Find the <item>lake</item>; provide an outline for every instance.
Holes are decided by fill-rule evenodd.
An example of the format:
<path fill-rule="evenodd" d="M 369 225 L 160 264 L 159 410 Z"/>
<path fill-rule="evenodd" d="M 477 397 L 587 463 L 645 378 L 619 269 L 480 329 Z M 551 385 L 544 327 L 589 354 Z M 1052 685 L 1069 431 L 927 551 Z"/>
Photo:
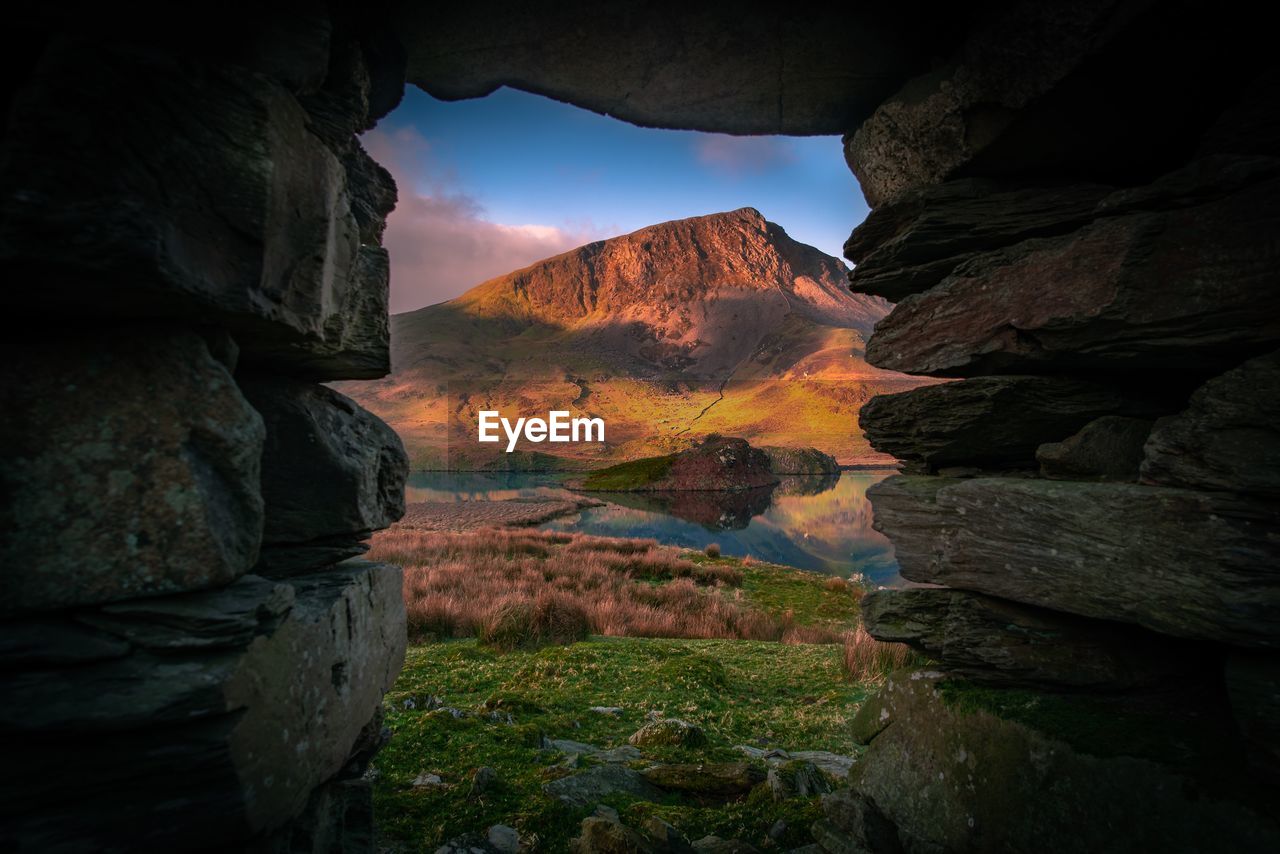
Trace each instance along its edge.
<path fill-rule="evenodd" d="M 725 555 L 744 556 L 844 577 L 860 574 L 879 587 L 903 584 L 889 541 L 871 528 L 872 512 L 865 490 L 894 472 L 887 470 L 870 471 L 846 471 L 831 477 L 783 477 L 779 487 L 735 493 L 690 492 L 670 493 L 589 493 L 607 503 L 544 523 L 541 528 L 608 536 L 652 538 L 664 544 L 699 549 L 716 542 Z M 567 474 L 420 472 L 411 474 L 405 491 L 409 502 L 488 500 L 582 496 L 563 487 Z"/>

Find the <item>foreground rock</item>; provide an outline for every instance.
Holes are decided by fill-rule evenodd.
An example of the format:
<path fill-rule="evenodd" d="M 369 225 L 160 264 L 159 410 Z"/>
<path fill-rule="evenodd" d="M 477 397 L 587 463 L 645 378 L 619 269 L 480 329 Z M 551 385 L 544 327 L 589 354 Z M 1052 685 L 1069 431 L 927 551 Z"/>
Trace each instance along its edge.
<path fill-rule="evenodd" d="M 1093 419 L 1133 406 L 1121 391 L 1098 384 L 1062 378 L 1027 376 L 988 376 L 874 397 L 861 409 L 859 422 L 873 448 L 906 461 L 919 463 L 929 471 L 957 465 L 996 468 L 1034 467 L 1039 445 L 1065 439 Z"/>
<path fill-rule="evenodd" d="M 1092 184 L 1028 188 L 985 179 L 961 179 L 914 190 L 893 203 L 874 208 L 844 244 L 844 256 L 856 264 L 849 277 L 854 292 L 878 295 L 894 303 L 938 284 L 959 265 L 985 251 L 1002 248 L 1030 238 L 1065 233 L 1087 223 L 1111 188 Z"/>
<path fill-rule="evenodd" d="M 607 796 L 618 794 L 629 795 L 642 800 L 658 800 L 662 795 L 661 790 L 652 785 L 639 773 L 618 764 L 605 764 L 544 784 L 543 789 L 545 793 L 573 807 L 584 808 L 596 803 Z"/>
<path fill-rule="evenodd" d="M 1189 674 L 1198 676 L 1212 667 L 1213 651 L 1123 625 L 1088 619 L 958 590 L 923 588 L 874 591 L 862 600 L 863 621 L 869 634 L 881 641 L 906 643 L 961 676 L 988 684 L 1044 686 L 1114 691 L 1186 680 Z"/>
<path fill-rule="evenodd" d="M 679 763 L 655 765 L 642 771 L 643 777 L 651 783 L 665 789 L 700 795 L 714 795 L 727 796 L 745 793 L 765 779 L 765 772 L 748 762 Z"/>
<path fill-rule="evenodd" d="M 1250 360 L 1207 383 L 1194 393 L 1185 412 L 1159 420 L 1151 433 L 1141 468 L 1143 482 L 1184 487 L 1254 493 L 1272 498 L 1280 497 L 1280 351 Z"/>
<path fill-rule="evenodd" d="M 389 526 L 404 514 L 404 486 L 409 464 L 399 437 L 383 422 L 347 398 L 323 386 L 277 378 L 253 377 L 241 381 L 247 396 L 265 419 L 267 433 L 262 470 L 262 493 L 266 504 L 261 571 L 280 575 L 305 570 L 365 551 L 362 542 L 375 530 Z"/>
<path fill-rule="evenodd" d="M 752 447 L 743 439 L 733 438 L 709 437 L 698 445 L 673 455 L 632 461 L 593 472 L 577 485 L 581 489 L 597 491 L 743 491 L 776 485 L 779 481 L 770 468 L 769 457 L 762 451 Z"/>
<path fill-rule="evenodd" d="M 1076 433 L 1059 442 L 1049 443 L 1036 448 L 1036 456 L 1042 476 L 1053 479 L 1136 481 L 1143 458 L 1143 448 L 1152 427 L 1150 420 L 1118 416 L 1104 416 L 1088 423 Z"/>
<path fill-rule="evenodd" d="M 1228 368 L 1280 338 L 1280 293 L 1270 286 L 1270 272 L 1280 265 L 1280 248 L 1271 237 L 1280 225 L 1280 182 L 1273 178 L 1204 204 L 1160 212 L 1143 212 L 1101 220 L 1067 236 L 1031 240 L 969 262 L 930 291 L 904 299 L 878 326 L 867 347 L 867 361 L 881 368 L 929 375 L 958 377 L 997 373 L 1185 371 L 1190 377 Z M 1147 263 L 1151 257 L 1178 258 L 1171 268 Z"/>
<path fill-rule="evenodd" d="M 1233 495 L 1115 483 L 1089 483 L 997 478 L 957 479 L 896 476 L 867 490 L 876 514 L 875 528 L 891 536 L 903 576 L 909 580 L 947 585 L 1079 615 L 1136 624 L 1166 634 L 1253 646 L 1275 646 L 1280 635 L 1280 579 L 1274 571 L 1280 548 L 1273 535 L 1280 522 L 1280 508 Z"/>
<path fill-rule="evenodd" d="M 181 330 L 126 330 L 83 335 L 75 340 L 49 339 L 9 351 L 2 367 L 5 416 L 0 431 L 5 451 L 0 467 L 0 489 L 6 497 L 0 509 L 0 557 L 10 569 L 0 614 L 83 605 L 205 588 L 229 583 L 250 569 L 258 557 L 263 505 L 257 489 L 264 432 L 261 418 L 240 393 L 227 366 L 212 355 L 204 337 Z"/>
<path fill-rule="evenodd" d="M 806 798 L 831 792 L 831 786 L 827 779 L 814 763 L 800 760 L 794 760 L 769 769 L 767 777 L 768 785 L 775 800 L 782 800 L 793 797 Z"/>
<path fill-rule="evenodd" d="M 285 583 L 248 575 L 225 590 L 125 603 L 86 619 L 129 644 L 128 654 L 67 669 L 34 664 L 6 671 L 0 682 L 6 699 L 0 724 L 12 737 L 6 761 L 14 774 L 2 791 L 14 831 L 41 842 L 42 850 L 54 850 L 72 840 L 129 838 L 142 847 L 159 850 L 197 830 L 211 845 L 276 827 L 282 819 L 302 813 L 314 789 L 344 772 L 355 754 L 366 755 L 362 740 L 377 745 L 382 697 L 400 670 L 406 641 L 400 568 L 355 560 Z M 50 765 L 78 770 L 48 783 L 82 805 L 74 815 L 23 811 L 24 804 L 41 802 Z M 153 808 L 157 801 L 171 805 L 160 813 Z M 255 781 L 272 779 L 271 787 L 256 786 Z"/>
<path fill-rule="evenodd" d="M 696 725 L 674 718 L 665 718 L 650 722 L 629 737 L 628 742 L 633 746 L 639 748 L 658 746 L 697 747 L 706 744 L 706 736 L 702 729 Z"/>
<path fill-rule="evenodd" d="M 1040 714 L 1019 717 L 1030 696 L 993 690 L 982 696 L 936 672 L 916 670 L 893 674 L 880 695 L 886 724 L 850 775 L 850 788 L 824 798 L 826 818 L 817 839 L 889 837 L 870 850 L 1039 850 L 1051 839 L 1055 851 L 1080 852 L 1107 850 L 1191 851 L 1217 850 L 1264 851 L 1280 846 L 1280 830 L 1272 814 L 1237 803 L 1221 781 L 1195 777 L 1195 762 L 1185 768 L 1152 760 L 1134 734 L 1145 733 L 1147 747 L 1172 759 L 1171 744 L 1189 752 L 1213 746 L 1232 756 L 1231 736 L 1210 718 L 1166 716 L 1181 709 L 1139 711 L 1086 699 L 1037 694 Z"/>
<path fill-rule="evenodd" d="M 0 170 L 5 191 L 0 261 L 13 268 L 43 269 L 44 285 L 23 296 L 25 302 L 100 318 L 136 315 L 216 324 L 233 332 L 248 362 L 275 364 L 296 376 L 320 380 L 382 377 L 389 370 L 386 259 L 375 246 L 363 252 L 346 169 L 336 154 L 311 132 L 308 114 L 281 82 L 228 61 L 201 66 L 196 58 L 166 58 L 158 52 L 61 43 L 45 71 L 16 99 L 6 133 L 7 166 Z M 81 104 L 78 110 L 50 110 L 49 104 Z"/>
<path fill-rule="evenodd" d="M 794 761 L 810 763 L 826 774 L 838 779 L 846 778 L 855 761 L 853 757 L 825 751 L 811 750 L 786 750 L 779 748 L 764 749 L 748 745 L 737 745 L 735 749 L 739 750 L 752 759 L 763 761 L 772 769 Z"/>

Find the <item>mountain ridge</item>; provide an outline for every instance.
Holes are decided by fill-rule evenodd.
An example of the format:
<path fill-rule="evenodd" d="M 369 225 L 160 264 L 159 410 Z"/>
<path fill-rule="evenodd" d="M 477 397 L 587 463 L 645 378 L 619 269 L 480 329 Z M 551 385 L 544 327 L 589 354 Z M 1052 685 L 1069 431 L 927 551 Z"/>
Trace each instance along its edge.
<path fill-rule="evenodd" d="M 570 250 L 481 283 L 454 300 L 392 316 L 392 375 L 386 379 L 339 386 L 402 433 L 417 466 L 469 467 L 489 450 L 475 446 L 473 421 L 481 407 L 527 416 L 565 407 L 611 421 L 607 448 L 564 450 L 605 462 L 671 448 L 706 431 L 740 435 L 762 444 L 816 446 L 844 461 L 868 452 L 856 434 L 856 410 L 871 389 L 908 387 L 919 382 L 868 366 L 862 358 L 866 335 L 891 306 L 879 298 L 849 293 L 844 263 L 794 239 L 752 207 L 660 223 Z M 794 434 L 796 406 L 810 408 L 809 423 L 830 434 L 817 441 L 803 441 L 778 423 L 785 409 Z M 560 453 L 562 448 L 544 446 L 525 449 Z"/>

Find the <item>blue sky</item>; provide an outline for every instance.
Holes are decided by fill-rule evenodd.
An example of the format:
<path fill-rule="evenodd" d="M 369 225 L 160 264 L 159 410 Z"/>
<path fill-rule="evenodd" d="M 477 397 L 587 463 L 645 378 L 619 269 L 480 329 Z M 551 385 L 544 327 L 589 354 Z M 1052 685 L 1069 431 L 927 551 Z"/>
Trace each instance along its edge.
<path fill-rule="evenodd" d="M 751 206 L 784 227 L 793 237 L 838 257 L 845 237 L 868 213 L 857 184 L 844 163 L 839 137 L 743 137 L 641 128 L 534 95 L 504 88 L 485 98 L 451 103 L 438 101 L 411 86 L 402 104 L 362 139 L 372 155 L 391 170 L 399 185 L 400 203 L 389 219 L 386 243 L 392 255 L 392 310 L 396 313 L 451 298 L 485 280 L 581 244 L 667 220 Z"/>

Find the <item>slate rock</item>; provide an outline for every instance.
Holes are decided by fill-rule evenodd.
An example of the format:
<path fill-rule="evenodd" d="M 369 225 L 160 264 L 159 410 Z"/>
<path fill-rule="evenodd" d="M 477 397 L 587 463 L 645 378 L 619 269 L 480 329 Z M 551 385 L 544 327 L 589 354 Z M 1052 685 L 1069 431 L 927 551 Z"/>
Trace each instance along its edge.
<path fill-rule="evenodd" d="M 957 174 L 990 147 L 1014 124 L 1017 114 L 1042 98 L 1123 28 L 1106 26 L 1106 18 L 1113 4 L 1104 0 L 1061 7 L 1030 3 L 1018 4 L 965 29 L 965 42 L 952 62 L 919 75 L 882 103 L 873 115 L 845 138 L 846 160 L 857 178 L 869 206 L 873 209 L 898 200 L 915 188 L 939 183 Z"/>
<path fill-rule="evenodd" d="M 919 463 L 930 471 L 961 465 L 994 468 L 1033 467 L 1036 462 L 1036 449 L 1044 443 L 1066 439 L 1094 418 L 1135 406 L 1118 390 L 1094 383 L 1058 377 L 1022 376 L 988 376 L 918 388 L 894 394 L 876 396 L 861 408 L 859 424 L 873 448 L 902 460 Z"/>
<path fill-rule="evenodd" d="M 985 179 L 959 179 L 916 189 L 891 203 L 875 207 L 844 244 L 844 256 L 855 264 L 849 275 L 852 290 L 897 302 L 910 295 L 928 290 L 949 275 L 959 264 L 987 251 L 1012 245 L 1026 239 L 1068 233 L 1094 219 L 1099 203 L 1112 189 L 1098 184 L 1030 187 Z"/>
<path fill-rule="evenodd" d="M 242 576 L 257 561 L 263 512 L 258 483 L 264 432 L 261 418 L 244 398 L 224 366 L 212 357 L 201 336 L 173 328 L 123 328 L 105 332 L 88 332 L 73 339 L 49 338 L 15 345 L 4 360 L 0 399 L 6 413 L 0 433 L 6 451 L 0 465 L 0 558 L 9 569 L 0 614 L 70 607 L 219 586 Z"/>
<path fill-rule="evenodd" d="M 625 794 L 644 800 L 658 800 L 663 793 L 650 783 L 638 772 L 617 764 L 604 764 L 544 784 L 543 789 L 545 793 L 573 807 L 585 808 L 612 794 Z"/>
<path fill-rule="evenodd" d="M 651 840 L 658 850 L 672 854 L 686 854 L 693 850 L 688 838 L 674 826 L 658 817 L 650 814 L 642 820 L 640 827 L 641 831 Z"/>
<path fill-rule="evenodd" d="M 674 718 L 662 718 L 647 724 L 629 737 L 628 742 L 638 748 L 657 746 L 672 746 L 697 747 L 706 743 L 706 736 L 702 729 L 696 725 Z"/>
<path fill-rule="evenodd" d="M 1280 179 L 1270 178 L 1206 203 L 1102 219 L 1065 236 L 1028 240 L 1007 249 L 993 251 L 964 264 L 932 290 L 905 298 L 879 323 L 866 348 L 867 361 L 878 367 L 912 373 L 951 377 L 1048 372 L 1173 373 L 1195 378 L 1226 370 L 1243 359 L 1273 348 L 1280 335 L 1280 294 L 1271 285 L 1271 273 L 1280 263 L 1280 245 L 1270 237 L 1280 228 Z"/>
<path fill-rule="evenodd" d="M 595 816 L 589 816 L 582 821 L 579 836 L 571 841 L 572 850 L 578 854 L 659 854 L 663 850 L 634 830 L 623 825 L 614 818 Z"/>
<path fill-rule="evenodd" d="M 649 767 L 640 772 L 648 782 L 664 789 L 702 795 L 716 795 L 729 796 L 746 792 L 765 779 L 765 772 L 753 764 L 745 762 L 709 762 L 705 763 L 683 763 L 661 764 Z"/>
<path fill-rule="evenodd" d="M 1143 458 L 1143 448 L 1152 427 L 1150 420 L 1111 415 L 1102 417 L 1088 423 L 1077 432 L 1064 440 L 1043 445 L 1036 450 L 1036 459 L 1040 464 L 1041 476 L 1053 479 L 1136 481 Z"/>
<path fill-rule="evenodd" d="M 899 854 L 904 850 L 896 829 L 869 797 L 851 789 L 842 789 L 823 797 L 822 803 L 825 818 L 815 823 L 811 830 L 820 850 L 840 852 L 874 852 L 878 854 Z"/>
<path fill-rule="evenodd" d="M 1172 756 L 1130 756 L 1133 744 L 1123 733 L 1153 733 L 1162 745 L 1198 736 L 1220 745 L 1213 721 L 1198 717 L 1181 730 L 1176 723 L 1188 703 L 1132 706 L 1088 696 L 1037 696 L 1047 714 L 1024 715 L 1026 693 L 984 689 L 990 701 L 964 702 L 976 696 L 947 674 L 919 669 L 892 673 L 882 691 L 892 722 L 869 746 L 850 775 L 849 786 L 824 797 L 825 826 L 814 828 L 816 841 L 853 841 L 859 828 L 882 828 L 907 851 L 971 851 L 976 837 L 995 851 L 1041 850 L 1048 839 L 1054 851 L 1087 852 L 1106 850 L 1195 851 L 1265 851 L 1280 845 L 1280 829 L 1263 801 L 1241 802 L 1231 786 L 1215 787 Z M 893 846 L 872 844 L 864 850 L 893 851 Z M 1102 739 L 1118 739 L 1109 749 Z"/>
<path fill-rule="evenodd" d="M 1185 643 L 1134 628 L 1024 605 L 976 593 L 939 588 L 872 591 L 862 601 L 863 622 L 869 634 L 884 642 L 906 643 L 954 673 L 984 684 L 1116 691 L 1187 682 L 1188 675 L 1212 670 L 1212 653 L 1201 644 Z"/>
<path fill-rule="evenodd" d="M 131 645 L 123 639 L 110 633 L 94 629 L 62 615 L 52 617 L 10 621 L 0 627 L 0 669 L 66 665 L 99 661 L 122 657 L 130 651 Z"/>
<path fill-rule="evenodd" d="M 47 47 L 41 73 L 15 95 L 7 128 L 5 168 L 0 169 L 0 264 L 20 275 L 41 271 L 42 286 L 18 297 L 31 306 L 94 317 L 148 316 L 225 327 L 237 338 L 244 362 L 315 380 L 376 378 L 388 372 L 387 294 L 375 250 L 364 259 L 345 166 L 310 128 L 308 115 L 286 86 L 231 62 L 202 65 L 197 57 L 171 58 L 158 51 L 86 44 L 80 39 L 53 39 Z"/>
<path fill-rule="evenodd" d="M 1185 411 L 1159 420 L 1151 431 L 1140 468 L 1143 483 L 1248 493 L 1273 498 L 1280 497 L 1280 351 L 1250 360 L 1201 386 L 1192 396 Z"/>
<path fill-rule="evenodd" d="M 794 797 L 810 797 L 831 792 L 831 786 L 826 778 L 813 763 L 799 760 L 795 760 L 769 769 L 767 777 L 767 782 L 774 799 L 779 801 Z"/>
<path fill-rule="evenodd" d="M 278 377 L 250 376 L 240 382 L 251 403 L 261 412 L 267 428 L 262 467 L 262 492 L 266 505 L 263 539 L 265 556 L 262 570 L 275 575 L 312 568 L 344 557 L 373 531 L 390 525 L 404 514 L 404 486 L 409 463 L 400 438 L 385 423 L 344 396 L 326 387 Z"/>
<path fill-rule="evenodd" d="M 1280 522 L 1280 507 L 1228 494 L 1127 484 L 1000 478 L 953 479 L 894 476 L 867 490 L 875 511 L 875 528 L 891 539 L 903 578 L 916 582 L 940 584 L 1079 615 L 1139 625 L 1160 633 L 1251 646 L 1280 647 L 1280 579 L 1274 571 L 1280 548 L 1273 535 Z"/>
<path fill-rule="evenodd" d="M 372 784 L 369 780 L 353 780 L 339 779 L 322 785 L 313 792 L 303 812 L 269 835 L 266 840 L 255 842 L 251 848 L 257 854 L 329 854 L 333 852 L 363 852 L 375 850 L 375 835 Z"/>
<path fill-rule="evenodd" d="M 180 847 L 195 833 L 214 847 L 265 832 L 302 813 L 317 787 L 347 772 L 354 753 L 365 751 L 369 733 L 378 734 L 382 697 L 401 670 L 405 644 L 405 621 L 400 568 L 357 560 L 289 581 L 294 601 L 285 615 L 259 622 L 257 633 L 246 641 L 239 628 L 223 636 L 242 645 L 138 647 L 128 656 L 65 668 L 44 666 L 0 673 L 0 689 L 5 697 L 0 724 L 10 735 L 5 762 L 15 774 L 0 792 L 12 809 L 6 833 L 17 840 L 39 840 L 41 849 L 69 846 L 109 850 L 127 844 L 152 850 Z M 69 767 L 74 761 L 78 776 L 48 775 L 48 766 Z M 151 601 L 136 619 L 148 624 L 160 610 Z M 183 613 L 194 611 L 190 596 L 179 597 Z M 278 602 L 273 585 L 262 585 L 265 596 Z M 121 623 L 131 618 L 122 608 L 112 616 Z M 72 813 L 64 809 L 69 797 L 81 805 Z M 205 625 L 239 625 L 214 619 Z M 120 634 L 142 637 L 148 629 Z"/>

